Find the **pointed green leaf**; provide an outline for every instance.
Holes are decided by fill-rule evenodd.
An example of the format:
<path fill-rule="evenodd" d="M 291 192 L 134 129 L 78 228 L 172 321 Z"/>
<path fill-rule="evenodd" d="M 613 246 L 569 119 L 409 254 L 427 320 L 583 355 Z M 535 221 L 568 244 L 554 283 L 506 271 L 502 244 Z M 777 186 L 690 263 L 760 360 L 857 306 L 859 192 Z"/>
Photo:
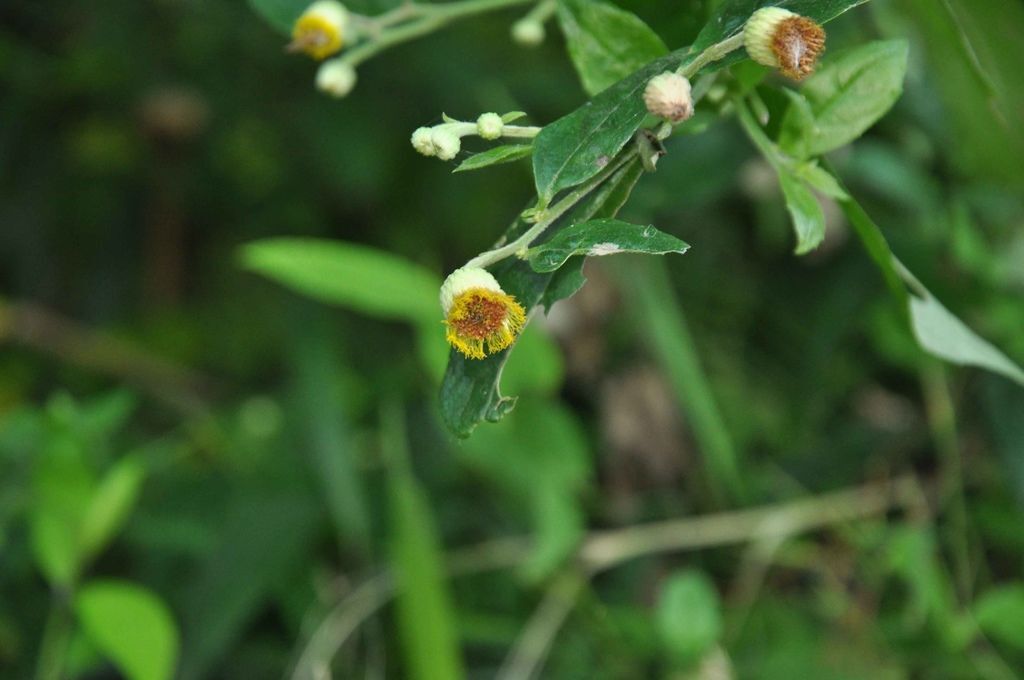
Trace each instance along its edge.
<path fill-rule="evenodd" d="M 460 164 L 453 172 L 462 172 L 481 169 L 495 165 L 513 162 L 530 156 L 532 152 L 532 146 L 527 144 L 510 144 L 496 147 L 483 152 L 472 155 Z"/>
<path fill-rule="evenodd" d="M 593 95 L 603 90 L 642 67 L 649 62 L 666 54 L 668 49 L 656 33 L 635 15 L 602 0 L 560 0 L 558 4 L 558 18 L 567 43 L 569 53 L 587 93 Z"/>
<path fill-rule="evenodd" d="M 147 589 L 131 583 L 118 581 L 90 582 L 78 592 L 74 604 L 76 613 L 83 628 L 90 639 L 118 668 L 129 680 L 168 680 L 173 676 L 178 653 L 179 641 L 177 627 L 169 610 L 159 597 Z"/>
<path fill-rule="evenodd" d="M 549 272 L 558 269 L 572 256 L 601 256 L 624 253 L 652 254 L 683 253 L 690 247 L 678 238 L 659 231 L 652 226 L 640 226 L 613 219 L 599 219 L 572 225 L 562 230 L 546 242 L 529 250 L 527 258 L 536 272 Z"/>
<path fill-rule="evenodd" d="M 787 171 L 780 171 L 779 178 L 788 211 L 789 211 L 797 238 L 796 254 L 800 255 L 805 254 L 820 245 L 825 235 L 825 217 L 821 206 L 811 190 L 801 181 Z"/>

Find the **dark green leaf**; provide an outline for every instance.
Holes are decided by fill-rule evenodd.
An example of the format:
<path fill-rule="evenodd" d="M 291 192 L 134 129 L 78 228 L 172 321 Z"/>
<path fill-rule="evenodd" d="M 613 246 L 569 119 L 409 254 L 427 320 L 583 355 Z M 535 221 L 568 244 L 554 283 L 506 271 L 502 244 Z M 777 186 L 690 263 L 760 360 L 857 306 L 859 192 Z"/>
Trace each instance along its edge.
<path fill-rule="evenodd" d="M 248 0 L 251 7 L 271 25 L 282 33 L 288 35 L 294 23 L 310 3 L 308 0 Z"/>
<path fill-rule="evenodd" d="M 637 16 L 602 0 L 559 0 L 558 17 L 567 41 L 569 53 L 587 93 L 593 95 L 605 89 L 653 60 L 664 55 L 669 51 L 658 35 Z"/>
<path fill-rule="evenodd" d="M 637 253 L 661 255 L 671 253 L 684 253 L 690 246 L 677 238 L 659 231 L 652 226 L 640 226 L 613 219 L 599 219 L 572 225 L 562 230 L 546 242 L 529 250 L 527 258 L 536 272 L 549 272 L 558 269 L 571 257 L 579 255 L 590 256 L 602 256 L 623 253 Z"/>
<path fill-rule="evenodd" d="M 377 317 L 415 322 L 440 318 L 438 295 L 440 282 L 434 273 L 404 259 L 373 248 L 354 244 L 307 238 L 272 238 L 248 244 L 240 251 L 243 265 L 299 292 L 325 302 L 342 305 Z"/>
<path fill-rule="evenodd" d="M 460 164 L 453 172 L 462 172 L 481 169 L 495 165 L 513 162 L 520 159 L 528 157 L 532 152 L 532 146 L 525 144 L 510 144 L 496 147 L 483 152 L 472 155 Z"/>
<path fill-rule="evenodd" d="M 534 142 L 533 166 L 537 193 L 543 204 L 549 202 L 559 191 L 582 183 L 594 176 L 629 142 L 647 114 L 641 94 L 649 79 L 662 72 L 676 69 L 686 58 L 688 50 L 682 49 L 655 61 L 603 91 L 582 107 L 543 128 Z"/>
<path fill-rule="evenodd" d="M 179 642 L 177 627 L 168 608 L 155 594 L 140 586 L 128 582 L 106 581 L 89 583 L 76 594 L 74 605 L 79 620 L 90 639 L 119 669 L 129 680 L 168 680 L 173 676 L 177 658 Z"/>
<path fill-rule="evenodd" d="M 809 188 L 801 181 L 786 171 L 780 171 L 779 178 L 788 210 L 797 236 L 796 255 L 804 254 L 816 248 L 824 238 L 826 225 L 823 211 L 817 199 Z"/>
<path fill-rule="evenodd" d="M 907 67 L 908 45 L 904 40 L 874 42 L 845 51 L 830 59 L 803 84 L 802 91 L 808 106 L 792 104 L 783 124 L 780 144 L 788 153 L 805 157 L 822 155 L 858 138 L 890 109 L 900 96 Z"/>

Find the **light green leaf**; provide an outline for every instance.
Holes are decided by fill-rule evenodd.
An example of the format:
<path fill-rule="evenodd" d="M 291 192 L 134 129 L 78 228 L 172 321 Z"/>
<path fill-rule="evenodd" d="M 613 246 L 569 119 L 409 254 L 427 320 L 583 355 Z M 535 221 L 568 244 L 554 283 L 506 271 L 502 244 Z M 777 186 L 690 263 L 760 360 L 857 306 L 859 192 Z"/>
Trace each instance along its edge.
<path fill-rule="evenodd" d="M 824 238 L 826 227 L 824 213 L 817 199 L 808 187 L 801 181 L 785 170 L 779 170 L 779 180 L 797 237 L 796 254 L 800 255 L 805 254 L 818 246 Z"/>
<path fill-rule="evenodd" d="M 527 144 L 510 144 L 499 146 L 471 156 L 462 162 L 453 172 L 462 172 L 481 169 L 495 165 L 509 163 L 530 156 L 532 152 L 532 146 Z"/>
<path fill-rule="evenodd" d="M 171 613 L 159 597 L 147 589 L 131 583 L 116 581 L 90 582 L 78 592 L 74 603 L 75 611 L 84 630 L 91 640 L 118 668 L 129 680 L 169 680 L 173 675 L 177 659 L 179 643 L 178 632 Z"/>
<path fill-rule="evenodd" d="M 874 42 L 844 51 L 831 58 L 813 75 L 805 81 L 801 91 L 810 108 L 792 104 L 783 123 L 780 144 L 788 153 L 804 157 L 818 156 L 849 143 L 859 137 L 889 110 L 901 95 L 906 72 L 909 47 L 905 40 Z"/>
<path fill-rule="evenodd" d="M 370 247 L 348 243 L 308 238 L 272 238 L 248 244 L 241 249 L 241 261 L 244 267 L 268 277 L 296 291 L 322 301 L 341 305 L 376 317 L 416 322 L 440 318 L 438 295 L 440 281 L 434 273 L 407 260 Z"/>
<path fill-rule="evenodd" d="M 665 585 L 659 599 L 656 616 L 659 634 L 667 655 L 678 665 L 693 664 L 712 648 L 722 634 L 722 619 L 717 591 L 708 577 L 699 571 L 688 570 L 675 573 Z"/>
<path fill-rule="evenodd" d="M 567 40 L 568 51 L 587 93 L 593 95 L 603 90 L 642 67 L 647 63 L 666 54 L 668 49 L 656 33 L 635 15 L 602 0 L 560 0 L 558 4 L 558 18 Z"/>
<path fill-rule="evenodd" d="M 536 272 L 549 272 L 558 269 L 571 257 L 577 255 L 600 256 L 624 253 L 662 254 L 686 252 L 689 246 L 678 238 L 659 231 L 652 226 L 640 226 L 613 219 L 599 219 L 572 225 L 560 231 L 548 241 L 529 250 L 527 258 Z"/>
<path fill-rule="evenodd" d="M 917 295 L 911 295 L 909 302 L 914 334 L 921 346 L 935 356 L 955 364 L 980 367 L 1005 376 L 1024 386 L 1024 371 L 997 348 L 976 334 L 922 287 Z"/>
<path fill-rule="evenodd" d="M 1015 583 L 1010 585 L 1002 586 L 988 591 L 978 598 L 973 607 L 975 619 L 985 634 L 1002 642 L 1024 651 L 1024 583 Z"/>
<path fill-rule="evenodd" d="M 140 458 L 128 456 L 119 460 L 106 474 L 93 493 L 81 522 L 79 533 L 79 543 L 83 559 L 87 560 L 100 553 L 121 528 L 136 504 L 145 474 L 145 468 Z"/>
<path fill-rule="evenodd" d="M 396 607 L 399 633 L 405 660 L 404 676 L 418 680 L 457 680 L 464 676 L 447 581 L 444 569 L 442 548 L 427 498 L 403 462 L 393 465 L 389 478 L 389 497 L 391 528 L 389 540 L 391 560 L 397 588 Z M 393 458 L 405 459 L 404 442 L 394 441 L 390 445 L 403 447 L 402 451 L 390 451 Z M 403 427 L 389 424 L 388 429 L 393 437 L 404 437 Z"/>
<path fill-rule="evenodd" d="M 839 200 L 846 200 L 849 196 L 833 175 L 819 166 L 813 161 L 805 161 L 797 164 L 792 168 L 793 174 L 811 188 L 826 196 Z"/>

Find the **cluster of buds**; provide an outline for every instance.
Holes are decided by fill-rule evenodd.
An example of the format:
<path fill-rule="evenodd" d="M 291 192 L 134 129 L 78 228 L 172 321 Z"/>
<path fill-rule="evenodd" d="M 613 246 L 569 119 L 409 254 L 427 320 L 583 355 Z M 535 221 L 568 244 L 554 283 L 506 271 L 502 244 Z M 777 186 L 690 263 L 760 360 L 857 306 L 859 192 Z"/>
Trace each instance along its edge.
<path fill-rule="evenodd" d="M 482 114 L 475 122 L 460 121 L 444 116 L 444 123 L 430 127 L 421 127 L 414 131 L 411 138 L 412 146 L 422 155 L 430 157 L 436 156 L 442 160 L 453 160 L 461 149 L 461 138 L 472 135 L 477 135 L 486 140 L 496 140 L 504 137 L 531 138 L 539 132 L 539 128 L 533 127 L 508 125 L 509 122 L 524 114 L 514 113 L 503 116 L 492 112 Z"/>
<path fill-rule="evenodd" d="M 823 28 L 813 20 L 779 7 L 765 7 L 753 13 L 746 23 L 743 36 L 745 49 L 754 61 L 763 65 L 779 69 L 782 74 L 795 80 L 801 80 L 813 72 L 818 59 L 824 50 L 826 34 Z"/>
<path fill-rule="evenodd" d="M 493 275 L 484 269 L 467 267 L 458 269 L 448 276 L 441 288 L 440 295 L 441 306 L 445 317 L 446 339 L 449 344 L 468 358 L 480 359 L 503 350 L 512 345 L 526 323 L 526 312 L 513 296 L 505 293 Z"/>

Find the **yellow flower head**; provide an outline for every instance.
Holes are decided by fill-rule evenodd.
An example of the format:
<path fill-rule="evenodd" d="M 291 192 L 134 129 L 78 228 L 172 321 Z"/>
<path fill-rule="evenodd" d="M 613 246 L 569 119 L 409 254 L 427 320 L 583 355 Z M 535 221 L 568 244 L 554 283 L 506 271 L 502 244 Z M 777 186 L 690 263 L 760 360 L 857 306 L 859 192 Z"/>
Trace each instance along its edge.
<path fill-rule="evenodd" d="M 826 34 L 823 28 L 811 19 L 778 7 L 765 7 L 755 12 L 747 21 L 744 32 L 744 44 L 751 58 L 758 63 L 779 69 L 783 75 L 796 80 L 801 80 L 812 73 L 818 59 L 824 50 Z"/>
<path fill-rule="evenodd" d="M 339 51 L 344 44 L 345 38 L 344 34 L 349 22 L 348 10 L 338 0 L 318 0 L 307 8 L 294 24 L 292 32 L 292 41 L 287 48 L 291 51 L 303 52 L 318 60 L 322 60 Z"/>
<path fill-rule="evenodd" d="M 481 359 L 511 346 L 526 322 L 526 312 L 513 296 L 506 294 L 492 275 L 482 268 L 462 268 L 454 271 L 446 280 L 441 289 L 441 304 L 445 315 L 446 339 L 452 346 L 468 358 Z"/>

